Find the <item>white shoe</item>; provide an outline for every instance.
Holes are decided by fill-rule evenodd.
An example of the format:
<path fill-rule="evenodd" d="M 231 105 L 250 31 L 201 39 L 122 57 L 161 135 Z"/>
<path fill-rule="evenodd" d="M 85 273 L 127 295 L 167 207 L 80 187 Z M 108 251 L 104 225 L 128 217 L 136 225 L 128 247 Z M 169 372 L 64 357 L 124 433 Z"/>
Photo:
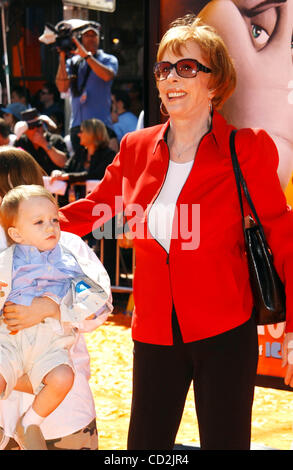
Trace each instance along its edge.
<path fill-rule="evenodd" d="M 19 445 L 22 450 L 47 450 L 46 442 L 39 426 L 33 424 L 28 426 L 25 431 L 22 422 L 23 415 L 18 421 L 15 432 L 14 438 Z"/>

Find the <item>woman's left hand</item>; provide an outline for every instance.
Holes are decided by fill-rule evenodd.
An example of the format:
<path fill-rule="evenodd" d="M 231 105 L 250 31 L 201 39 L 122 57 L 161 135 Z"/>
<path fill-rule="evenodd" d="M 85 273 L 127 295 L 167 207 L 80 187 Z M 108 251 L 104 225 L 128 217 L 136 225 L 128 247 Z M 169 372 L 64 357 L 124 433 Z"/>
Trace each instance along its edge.
<path fill-rule="evenodd" d="M 35 297 L 30 306 L 17 305 L 11 302 L 6 302 L 3 309 L 4 321 L 10 331 L 18 331 L 33 326 L 42 322 L 47 317 L 51 317 L 60 320 L 60 312 L 59 305 L 51 299 L 47 297 Z"/>
<path fill-rule="evenodd" d="M 284 381 L 286 385 L 288 385 L 293 388 L 293 331 L 292 333 L 288 333 L 286 334 L 283 342 L 282 363 L 282 367 L 288 366 L 287 367 L 287 369 Z"/>

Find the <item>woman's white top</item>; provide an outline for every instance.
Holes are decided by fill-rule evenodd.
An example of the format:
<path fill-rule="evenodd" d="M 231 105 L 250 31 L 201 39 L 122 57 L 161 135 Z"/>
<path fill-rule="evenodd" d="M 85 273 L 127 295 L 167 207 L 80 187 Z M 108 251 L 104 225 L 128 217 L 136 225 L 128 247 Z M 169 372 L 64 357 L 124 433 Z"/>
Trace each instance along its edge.
<path fill-rule="evenodd" d="M 194 162 L 194 160 L 184 163 L 177 163 L 170 160 L 168 169 L 164 183 L 158 196 L 154 202 L 148 214 L 148 228 L 151 234 L 165 249 L 169 253 L 174 218 L 177 199 L 188 177 Z"/>
<path fill-rule="evenodd" d="M 75 376 L 74 385 L 61 404 L 42 422 L 41 429 L 46 440 L 55 439 L 69 435 L 81 429 L 89 424 L 96 417 L 94 399 L 88 382 L 90 377 L 90 359 L 84 337 L 80 332 L 74 344 L 70 350 L 71 356 L 75 370 Z M 0 426 L 3 427 L 7 436 L 13 437 L 17 421 L 21 415 L 25 412 L 32 403 L 34 399 L 34 395 L 13 391 L 6 400 L 0 400 Z M 95 329 L 94 320 L 85 321 L 81 325 L 83 331 L 91 331 Z M 0 226 L 0 251 L 7 247 L 6 241 L 2 226 Z M 88 258 L 95 257 L 94 253 L 88 247 Z M 79 255 L 80 244 L 76 242 L 76 255 Z M 63 233 L 62 237 L 71 237 L 69 233 Z"/>

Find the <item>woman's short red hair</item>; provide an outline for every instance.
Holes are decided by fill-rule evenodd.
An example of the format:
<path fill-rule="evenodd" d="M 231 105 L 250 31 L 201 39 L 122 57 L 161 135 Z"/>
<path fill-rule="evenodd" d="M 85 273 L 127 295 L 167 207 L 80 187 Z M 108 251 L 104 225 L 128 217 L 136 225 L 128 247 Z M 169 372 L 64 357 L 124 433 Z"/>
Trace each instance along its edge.
<path fill-rule="evenodd" d="M 169 28 L 164 35 L 159 45 L 157 56 L 157 61 L 161 61 L 166 50 L 171 50 L 173 54 L 180 56 L 182 49 L 188 41 L 194 41 L 200 48 L 203 57 L 207 65 L 212 71 L 208 87 L 216 92 L 212 100 L 212 104 L 215 109 L 220 109 L 224 103 L 234 91 L 236 84 L 236 73 L 233 62 L 229 54 L 226 46 L 223 40 L 213 28 L 203 23 L 201 19 L 189 14 L 172 22 Z"/>

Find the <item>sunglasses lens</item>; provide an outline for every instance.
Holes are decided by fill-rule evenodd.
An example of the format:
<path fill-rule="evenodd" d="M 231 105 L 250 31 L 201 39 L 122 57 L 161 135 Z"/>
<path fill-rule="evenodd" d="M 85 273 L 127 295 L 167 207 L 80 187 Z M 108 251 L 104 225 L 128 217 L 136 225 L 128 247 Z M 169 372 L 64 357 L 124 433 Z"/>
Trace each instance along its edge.
<path fill-rule="evenodd" d="M 179 61 L 178 61 L 176 65 L 176 71 L 178 75 L 184 78 L 193 78 L 197 73 L 197 62 L 194 60 L 189 59 L 184 59 Z"/>
<path fill-rule="evenodd" d="M 163 80 L 167 78 L 170 72 L 171 68 L 171 64 L 168 62 L 160 62 L 156 64 L 154 68 L 154 72 L 156 80 Z"/>
<path fill-rule="evenodd" d="M 181 59 L 176 64 L 172 64 L 169 62 L 160 62 L 155 64 L 154 71 L 155 77 L 158 81 L 167 79 L 168 75 L 169 75 L 172 68 L 175 67 L 177 73 L 180 77 L 187 78 L 192 78 L 196 76 L 198 71 L 198 65 L 196 60 L 190 59 Z"/>

